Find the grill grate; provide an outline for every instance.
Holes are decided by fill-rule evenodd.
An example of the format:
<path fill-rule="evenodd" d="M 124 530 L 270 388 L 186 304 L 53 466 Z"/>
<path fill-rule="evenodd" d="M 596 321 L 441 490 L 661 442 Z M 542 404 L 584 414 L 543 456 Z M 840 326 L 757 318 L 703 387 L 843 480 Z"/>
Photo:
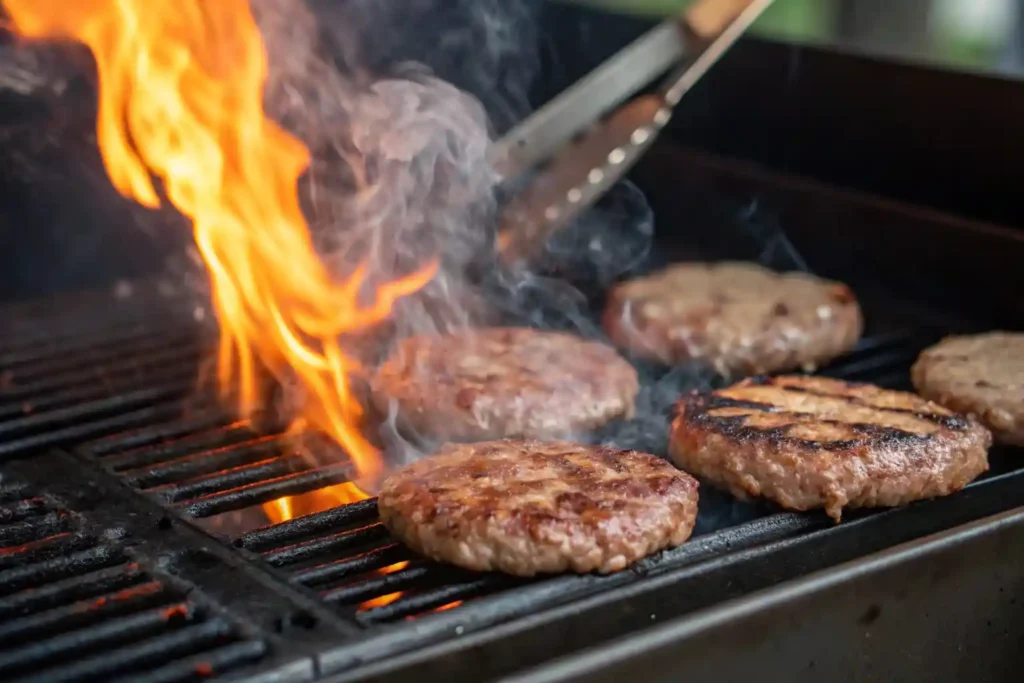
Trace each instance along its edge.
<path fill-rule="evenodd" d="M 184 681 L 230 673 L 264 657 L 268 645 L 263 639 L 247 636 L 239 626 L 215 612 L 209 602 L 172 579 L 144 566 L 118 538 L 117 530 L 97 535 L 75 514 L 44 496 L 36 495 L 24 485 L 6 485 L 0 492 L 0 679 L 7 681 L 112 681 L 124 676 L 136 681 Z"/>
<path fill-rule="evenodd" d="M 419 559 L 390 537 L 378 520 L 372 499 L 269 525 L 259 506 L 284 496 L 303 495 L 349 481 L 352 469 L 343 454 L 302 444 L 265 423 L 235 420 L 194 389 L 200 361 L 209 342 L 208 331 L 185 314 L 154 325 L 123 312 L 120 323 L 87 335 L 60 334 L 31 343 L 0 341 L 0 459 L 8 459 L 4 471 L 20 472 L 44 493 L 0 500 L 0 543 L 20 548 L 17 562 L 0 553 L 0 670 L 42 674 L 25 668 L 43 657 L 39 641 L 64 650 L 63 659 L 44 657 L 47 666 L 68 680 L 109 680 L 145 670 L 146 680 L 182 680 L 250 665 L 286 672 L 296 680 L 347 670 L 506 623 L 570 608 L 576 614 L 665 576 L 696 583 L 720 581 L 713 590 L 698 590 L 686 609 L 813 569 L 814 562 L 795 562 L 746 580 L 772 554 L 845 539 L 862 523 L 877 525 L 871 544 L 856 546 L 859 554 L 899 541 L 906 530 L 887 532 L 886 516 L 903 512 L 859 513 L 837 528 L 823 515 L 784 514 L 766 505 L 740 504 L 705 487 L 696 534 L 688 544 L 646 559 L 626 572 L 608 576 L 558 576 L 526 580 L 495 574 L 477 574 Z M 898 325 L 870 335 L 822 374 L 906 390 L 910 363 L 939 334 L 903 333 Z M 146 557 L 164 557 L 201 546 L 205 551 L 175 567 L 172 580 L 136 558 L 139 550 L 121 539 L 80 526 L 80 516 L 51 505 L 53 497 L 69 500 L 78 494 L 73 483 L 48 481 L 48 471 L 78 467 L 80 479 L 102 481 L 109 492 L 93 503 L 112 529 L 144 508 L 151 511 L 128 526 L 158 549 Z M 995 505 L 991 496 L 962 510 L 922 517 L 914 533 L 983 513 Z M 594 638 L 610 637 L 637 617 L 608 608 L 610 617 L 583 625 Z M 1004 488 L 999 475 L 1014 469 L 1013 460 L 996 456 L 990 484 Z M 834 562 L 853 551 L 836 541 L 837 551 L 815 555 L 817 562 Z M 153 536 L 157 527 L 181 531 L 174 542 Z M 161 632 L 161 614 L 174 607 L 173 628 Z M 197 585 L 221 607 L 212 610 L 198 599 Z M 52 446 L 70 446 L 75 457 L 45 451 Z M 237 637 L 237 623 L 249 624 L 250 636 Z M 1002 505 L 1020 496 L 1007 485 Z M 727 573 L 744 569 L 742 581 Z M 309 454 L 320 452 L 321 466 Z"/>
<path fill-rule="evenodd" d="M 499 575 L 480 575 L 420 559 L 393 540 L 378 521 L 374 499 L 339 507 L 275 525 L 238 533 L 224 532 L 232 523 L 204 523 L 203 518 L 245 511 L 286 495 L 301 495 L 346 482 L 351 474 L 347 463 L 317 467 L 283 434 L 262 434 L 249 423 L 219 417 L 207 420 L 176 421 L 116 434 L 80 446 L 76 452 L 114 474 L 140 492 L 226 537 L 234 546 L 253 552 L 293 585 L 309 589 L 321 599 L 364 627 L 417 617 L 454 604 L 523 586 L 526 582 Z M 903 333 L 871 336 L 824 374 L 852 380 L 873 380 L 899 388 L 906 383 L 907 369 L 925 342 Z M 764 523 L 733 529 L 731 543 L 743 545 L 764 542 L 764 534 L 794 533 L 824 522 L 820 519 L 771 513 Z M 590 592 L 603 584 L 577 583 L 570 579 L 552 599 L 560 601 Z M 701 550 L 691 545 L 670 553 L 666 565 L 688 561 L 691 552 L 700 557 Z M 765 506 L 739 505 L 748 519 L 765 513 Z M 720 523 L 704 518 L 698 528 L 713 530 Z"/>
<path fill-rule="evenodd" d="M 196 320 L 192 311 L 175 299 L 162 296 L 152 288 L 139 286 L 137 293 L 130 298 L 117 298 L 107 293 L 83 294 L 49 303 L 11 305 L 4 308 L 5 331 L 0 336 L 0 460 L 18 456 L 131 427 L 182 416 L 183 402 L 194 394 L 198 364 L 209 344 L 211 329 Z M 205 411 L 209 405 L 195 405 L 195 411 Z"/>

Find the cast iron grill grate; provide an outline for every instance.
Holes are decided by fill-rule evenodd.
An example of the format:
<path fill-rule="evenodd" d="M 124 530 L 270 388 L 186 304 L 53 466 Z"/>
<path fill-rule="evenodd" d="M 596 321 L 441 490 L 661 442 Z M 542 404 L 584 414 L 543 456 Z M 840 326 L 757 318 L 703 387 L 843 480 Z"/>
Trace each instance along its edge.
<path fill-rule="evenodd" d="M 127 305 L 109 320 L 95 309 L 71 315 L 89 323 L 79 335 L 56 309 L 0 340 L 0 461 L 8 461 L 0 470 L 42 469 L 57 447 L 68 448 L 83 475 L 111 483 L 121 507 L 107 519 L 145 508 L 166 520 L 181 520 L 228 555 L 215 596 L 224 614 L 239 616 L 253 604 L 250 592 L 231 591 L 232 573 L 244 568 L 248 585 L 268 605 L 255 632 L 263 634 L 298 624 L 299 635 L 284 635 L 293 657 L 311 659 L 320 674 L 357 669 L 361 665 L 445 643 L 471 633 L 488 634 L 497 626 L 521 624 L 542 614 L 587 621 L 559 634 L 566 651 L 642 625 L 643 613 L 613 607 L 621 597 L 670 578 L 691 586 L 670 609 L 685 612 L 994 511 L 1022 498 L 1012 459 L 995 456 L 993 474 L 960 496 L 959 506 L 936 500 L 935 507 L 853 514 L 837 527 L 823 515 L 785 513 L 766 505 L 739 504 L 705 486 L 697 532 L 688 544 L 643 560 L 628 571 L 609 576 L 558 576 L 524 580 L 493 574 L 477 574 L 419 559 L 391 538 L 379 522 L 372 498 L 271 525 L 259 507 L 285 496 L 303 496 L 348 482 L 353 472 L 343 453 L 311 459 L 310 450 L 325 450 L 259 423 L 232 418 L 196 389 L 199 367 L 212 338 L 189 310 L 159 317 Z M 821 372 L 830 376 L 907 390 L 909 367 L 921 349 L 941 333 L 895 325 L 872 332 L 851 352 Z M 137 566 L 131 571 L 147 578 L 121 579 L 119 558 L 86 573 L 99 583 L 39 609 L 56 610 L 160 580 Z M 47 544 L 77 557 L 130 557 L 130 551 L 104 535 L 94 547 L 56 514 L 46 513 Z M 45 643 L 64 635 L 46 629 L 60 617 L 25 613 L 9 630 L 19 638 L 35 629 Z M 146 620 L 168 605 L 149 605 L 157 596 L 192 596 L 169 589 L 132 598 L 132 618 Z M 195 656 L 179 652 L 152 676 L 194 675 Z M 70 651 L 61 667 L 75 674 L 114 659 Z M 175 633 L 212 633 L 226 621 L 218 617 L 185 625 Z M 256 653 L 267 641 L 258 638 L 225 644 L 225 652 Z M 31 482 L 46 495 L 54 489 L 38 471 Z M 183 580 L 211 592 L 201 570 Z M 34 539 L 21 537 L 15 520 L 10 541 L 20 546 Z M 36 503 L 24 503 L 8 514 L 28 514 Z M 870 542 L 848 541 L 870 526 Z M 133 659 L 116 676 L 130 675 Z M 298 680 L 313 673 L 297 670 Z"/>
<path fill-rule="evenodd" d="M 139 287 L 135 295 L 126 299 L 106 293 L 77 295 L 47 303 L 10 305 L 2 309 L 5 328 L 0 338 L 0 460 L 78 441 L 101 434 L 182 416 L 183 402 L 194 394 L 198 365 L 208 345 L 210 328 L 196 320 L 193 312 L 173 298 L 162 297 L 149 288 Z"/>
<path fill-rule="evenodd" d="M 0 679 L 7 681 L 105 681 L 122 680 L 162 682 L 214 679 L 262 659 L 267 645 L 261 638 L 247 637 L 238 626 L 211 609 L 211 605 L 188 587 L 143 566 L 121 540 L 117 529 L 96 533 L 79 517 L 46 496 L 39 496 L 23 485 L 7 483 L 0 490 Z"/>
<path fill-rule="evenodd" d="M 114 474 L 130 486 L 253 554 L 292 584 L 311 590 L 323 601 L 364 626 L 412 618 L 490 594 L 552 583 L 558 588 L 547 599 L 557 601 L 592 591 L 596 586 L 548 579 L 529 583 L 504 576 L 474 574 L 420 559 L 390 537 L 377 519 L 375 499 L 346 505 L 274 525 L 232 533 L 232 513 L 250 513 L 258 506 L 285 496 L 300 496 L 349 481 L 351 471 L 347 462 L 315 467 L 286 434 L 263 434 L 251 424 L 212 413 L 119 433 L 80 445 L 76 452 Z M 856 349 L 824 372 L 832 376 L 904 388 L 908 368 L 925 342 L 907 334 L 892 333 L 865 338 Z M 730 504 L 742 510 L 741 519 L 763 516 L 755 522 L 728 531 L 732 545 L 755 544 L 780 534 L 795 533 L 824 523 L 823 519 L 776 513 L 763 506 Z M 690 544 L 667 554 L 668 561 L 652 560 L 647 564 L 678 564 L 700 556 L 702 548 Z M 705 516 L 698 529 L 713 531 L 722 524 Z"/>

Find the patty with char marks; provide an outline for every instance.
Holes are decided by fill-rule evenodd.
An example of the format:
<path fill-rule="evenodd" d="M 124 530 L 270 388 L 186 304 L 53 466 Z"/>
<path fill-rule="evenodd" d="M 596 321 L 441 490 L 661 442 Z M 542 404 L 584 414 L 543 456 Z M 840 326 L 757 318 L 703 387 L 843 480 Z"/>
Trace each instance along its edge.
<path fill-rule="evenodd" d="M 375 405 L 385 412 L 392 400 L 397 403 L 399 426 L 449 441 L 467 442 L 503 438 L 567 438 L 599 427 L 617 417 L 631 418 L 640 383 L 635 368 L 611 347 L 568 334 L 523 328 L 486 328 L 445 336 L 420 336 L 404 339 L 376 373 L 371 383 Z"/>
<path fill-rule="evenodd" d="M 844 507 L 896 506 L 957 491 L 988 469 L 988 452 L 992 435 L 972 418 L 959 415 L 913 394 L 819 377 L 783 376 L 772 378 L 751 378 L 724 389 L 708 393 L 694 392 L 679 400 L 670 436 L 670 453 L 680 467 L 744 498 L 760 495 L 794 511 L 822 508 L 838 522 Z"/>
<path fill-rule="evenodd" d="M 412 549 L 431 558 L 474 570 L 495 570 L 521 576 L 569 571 L 609 573 L 621 570 L 653 552 L 682 544 L 691 535 L 697 515 L 698 482 L 662 459 L 644 453 L 564 442 L 495 441 L 464 445 L 448 444 L 435 454 L 401 469 L 384 481 L 378 500 L 379 515 L 391 533 Z"/>
<path fill-rule="evenodd" d="M 978 335 L 949 337 L 922 353 L 912 369 L 912 378 L 915 389 L 923 396 L 956 411 L 974 415 L 983 424 L 992 431 L 997 442 L 1024 447 L 1024 333 L 996 331 Z"/>
<path fill-rule="evenodd" d="M 668 364 L 701 361 L 725 376 L 773 373 L 801 368 L 809 371 L 850 350 L 862 335 L 863 321 L 858 302 L 848 286 L 800 272 L 778 273 L 750 262 L 680 263 L 650 275 L 619 284 L 610 293 L 602 324 L 615 344 L 633 354 Z"/>

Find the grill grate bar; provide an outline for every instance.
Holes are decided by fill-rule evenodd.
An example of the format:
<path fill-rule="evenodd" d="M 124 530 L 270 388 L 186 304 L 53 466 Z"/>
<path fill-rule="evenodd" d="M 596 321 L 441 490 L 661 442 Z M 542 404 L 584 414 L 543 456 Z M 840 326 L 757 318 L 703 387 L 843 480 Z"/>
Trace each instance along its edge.
<path fill-rule="evenodd" d="M 384 623 L 415 615 L 438 608 L 453 602 L 467 600 L 500 588 L 501 584 L 487 577 L 463 583 L 449 584 L 429 592 L 408 596 L 389 604 L 357 612 L 356 617 L 362 624 Z"/>
<path fill-rule="evenodd" d="M 208 652 L 181 659 L 152 671 L 134 674 L 129 677 L 114 679 L 118 681 L 124 680 L 133 683 L 176 683 L 180 681 L 191 681 L 207 679 L 225 673 L 262 658 L 267 652 L 267 644 L 262 641 L 244 641 L 227 645 Z M 289 680 L 276 678 L 270 680 Z"/>
<path fill-rule="evenodd" d="M 169 418 L 182 412 L 180 401 L 145 406 L 150 403 L 176 396 L 182 397 L 188 392 L 185 384 L 177 386 L 143 390 L 104 401 L 97 409 L 96 404 L 89 404 L 77 412 L 81 413 L 80 421 L 63 428 L 51 429 L 41 433 L 11 440 L 0 441 L 0 457 L 10 457 L 118 430 L 142 425 Z M 69 411 L 61 411 L 58 417 L 51 421 L 64 424 Z M 110 415 L 119 406 L 123 409 L 140 408 L 129 412 L 116 412 Z M 33 426 L 44 426 L 46 421 L 38 419 Z M 90 416 L 98 419 L 86 421 Z M 5 426 L 0 423 L 0 431 Z M 45 417 L 53 413 L 37 417 Z M 20 426 L 24 427 L 24 420 Z"/>
<path fill-rule="evenodd" d="M 196 405 L 197 414 L 189 416 L 181 416 L 181 405 L 178 406 L 178 415 L 171 422 L 152 424 L 127 433 L 119 433 L 97 439 L 81 446 L 77 450 L 84 455 L 96 458 L 133 455 L 140 458 L 138 467 L 149 463 L 140 456 L 149 449 L 159 450 L 162 446 L 157 446 L 160 442 L 187 436 L 199 431 L 223 426 L 229 420 L 215 404 L 204 403 Z M 122 464 L 117 459 L 103 460 L 108 467 L 125 469 L 134 466 L 129 464 Z M 166 447 L 170 447 L 174 444 L 170 443 Z"/>
<path fill-rule="evenodd" d="M 200 330 L 193 320 L 181 318 L 166 318 L 159 321 L 141 321 L 137 318 L 111 318 L 105 321 L 106 325 L 95 327 L 67 324 L 62 327 L 49 325 L 34 325 L 30 330 L 13 331 L 0 342 L 0 359 L 5 364 L 31 361 L 45 354 L 60 354 L 102 344 L 129 344 L 134 340 L 149 337 L 169 336 L 180 333 L 182 329 Z"/>
<path fill-rule="evenodd" d="M 81 575 L 50 582 L 45 585 L 39 584 L 32 585 L 31 591 L 0 597 L 0 621 L 11 619 L 28 613 L 57 608 L 64 605 L 99 595 L 127 590 L 148 580 L 148 576 L 137 563 L 129 563 L 86 572 Z"/>
<path fill-rule="evenodd" d="M 357 574 L 363 574 L 379 570 L 396 563 L 409 560 L 413 557 L 412 553 L 398 542 L 345 559 L 320 565 L 292 573 L 289 579 L 293 582 L 308 586 L 314 586 L 341 580 Z"/>
<path fill-rule="evenodd" d="M 223 425 L 224 420 L 210 421 L 215 424 L 200 426 L 201 431 L 183 436 L 179 434 L 168 434 L 154 437 L 154 440 L 171 439 L 162 444 L 146 446 L 110 455 L 103 458 L 102 463 L 109 470 L 123 474 L 129 470 L 155 466 L 184 458 L 198 451 L 209 453 L 251 442 L 258 437 L 248 421 L 241 421 Z"/>
<path fill-rule="evenodd" d="M 24 565 L 28 563 L 42 562 L 67 553 L 84 550 L 96 545 L 95 539 L 89 535 L 80 533 L 76 534 L 65 533 L 31 542 L 13 548 L 5 549 L 0 555 L 0 571 Z"/>
<path fill-rule="evenodd" d="M 71 520 L 65 512 L 50 511 L 41 516 L 0 526 L 0 547 L 5 549 L 32 541 L 39 541 L 51 536 L 63 533 L 70 529 Z"/>
<path fill-rule="evenodd" d="M 185 505 L 179 505 L 179 509 L 185 514 L 199 518 L 254 506 L 286 496 L 297 495 L 330 486 L 348 482 L 351 476 L 351 465 L 341 464 L 319 468 L 295 474 L 283 476 L 263 482 L 240 487 L 221 493 L 209 495 L 195 500 Z"/>
<path fill-rule="evenodd" d="M 8 647 L 63 631 L 81 628 L 91 623 L 167 603 L 174 598 L 159 581 L 152 580 L 131 587 L 53 609 L 19 618 L 0 625 L 0 646 Z"/>
<path fill-rule="evenodd" d="M 214 620 L 178 629 L 172 633 L 150 639 L 144 642 L 93 656 L 62 667 L 45 669 L 16 681 L 46 681 L 50 683 L 60 683 L 74 681 L 106 681 L 116 674 L 152 667 L 226 643 L 231 637 L 231 626 L 220 620 Z"/>
<path fill-rule="evenodd" d="M 107 546 L 99 546 L 88 550 L 71 553 L 41 562 L 28 565 L 22 565 L 0 572 L 0 596 L 9 594 L 68 577 L 86 573 L 127 561 L 121 549 Z"/>
<path fill-rule="evenodd" d="M 880 353 L 861 359 L 854 359 L 825 370 L 823 374 L 850 379 L 870 380 L 881 386 L 885 386 L 885 376 L 879 376 L 882 372 L 891 371 L 887 374 L 893 374 L 897 373 L 901 376 L 905 375 L 906 367 L 916 359 L 918 352 L 912 349 L 894 349 L 885 353 Z"/>
<path fill-rule="evenodd" d="M 425 585 L 432 581 L 445 581 L 451 578 L 451 574 L 435 565 L 417 564 L 396 572 L 381 575 L 368 580 L 324 591 L 320 593 L 322 599 L 329 603 L 345 605 L 360 603 L 376 597 Z"/>
<path fill-rule="evenodd" d="M 6 525 L 25 520 L 43 514 L 47 511 L 48 507 L 45 501 L 41 498 L 37 497 L 31 498 L 23 498 L 7 503 L 0 503 L 0 525 Z"/>
<path fill-rule="evenodd" d="M 8 423 L 0 424 L 0 437 L 4 437 L 33 429 L 44 428 L 56 423 L 66 423 L 85 419 L 101 413 L 120 411 L 145 403 L 165 399 L 179 397 L 188 390 L 191 382 L 174 382 L 163 386 L 156 386 L 117 395 L 105 399 L 38 414 Z"/>
<path fill-rule="evenodd" d="M 376 521 L 377 515 L 377 501 L 375 497 L 366 500 L 296 518 L 282 523 L 271 525 L 245 533 L 236 540 L 235 545 L 255 551 L 279 548 L 316 534 L 332 531 L 352 525 Z"/>
<path fill-rule="evenodd" d="M 202 349 L 193 347 L 178 347 L 159 353 L 143 356 L 133 353 L 129 360 L 119 361 L 109 366 L 95 365 L 64 374 L 50 373 L 45 378 L 29 381 L 17 376 L 11 376 L 0 396 L 5 402 L 22 401 L 36 397 L 37 404 L 42 405 L 38 397 L 44 397 L 50 394 L 70 394 L 77 386 L 81 391 L 83 385 L 110 390 L 118 386 L 152 381 L 153 377 L 176 375 L 185 369 L 195 375 Z M 179 365 L 177 372 L 168 369 Z"/>
<path fill-rule="evenodd" d="M 262 437 L 220 448 L 209 450 L 202 450 L 164 462 L 120 472 L 127 484 L 138 489 L 148 489 L 199 476 L 217 473 L 225 469 L 261 462 L 281 451 L 281 441 L 275 437 Z M 176 454 L 171 450 L 170 455 Z"/>
<path fill-rule="evenodd" d="M 79 349 L 61 349 L 59 353 L 52 351 L 40 351 L 37 358 L 29 358 L 16 362 L 7 362 L 0 356 L 0 366 L 8 373 L 9 383 L 16 386 L 34 382 L 43 382 L 49 378 L 66 379 L 68 375 L 94 373 L 102 366 L 105 370 L 116 371 L 121 361 L 133 362 L 160 357 L 173 357 L 174 352 L 194 354 L 202 349 L 204 341 L 191 334 L 163 334 L 153 339 L 134 340 L 126 342 L 93 344 Z"/>
<path fill-rule="evenodd" d="M 47 394 L 32 400 L 0 404 L 0 419 L 15 420 L 5 425 L 0 423 L 0 433 L 6 427 L 13 427 L 17 430 L 18 422 L 28 423 L 31 418 L 23 416 L 39 416 L 43 422 L 54 419 L 61 410 L 82 410 L 89 411 L 92 406 L 118 396 L 122 392 L 131 389 L 140 383 L 136 378 L 121 378 L 116 381 L 97 383 L 70 388 L 64 391 Z M 179 383 L 185 386 L 194 385 L 196 374 L 194 368 L 181 367 L 170 369 L 144 381 L 146 385 L 156 386 Z M 65 416 L 61 415 L 56 419 L 61 419 Z M 29 425 L 21 424 L 22 428 Z"/>
<path fill-rule="evenodd" d="M 300 471 L 310 469 L 308 462 L 299 455 L 272 458 L 220 471 L 210 475 L 149 489 L 147 493 L 158 496 L 166 502 L 176 503 L 214 494 L 218 492 L 259 483 L 274 478 L 279 478 Z"/>
<path fill-rule="evenodd" d="M 0 364 L 8 368 L 29 365 L 44 367 L 48 360 L 55 362 L 58 368 L 64 366 L 66 354 L 93 353 L 104 353 L 111 349 L 138 348 L 148 348 L 159 344 L 166 345 L 182 340 L 193 340 L 202 330 L 185 328 L 179 325 L 173 325 L 163 329 L 148 325 L 133 323 L 123 328 L 111 330 L 97 337 L 79 334 L 71 334 L 63 338 L 62 343 L 55 343 L 52 337 L 27 342 L 13 346 L 9 344 L 0 344 Z"/>
<path fill-rule="evenodd" d="M 34 642 L 28 646 L 0 653 L 0 676 L 8 676 L 48 662 L 65 661 L 90 651 L 120 646 L 148 638 L 202 619 L 202 612 L 189 603 L 182 602 L 168 606 L 149 610 L 99 624 L 44 640 Z"/>
<path fill-rule="evenodd" d="M 335 553 L 348 551 L 387 539 L 390 535 L 387 529 L 381 522 L 308 542 L 297 544 L 264 554 L 264 560 L 273 566 L 280 567 L 330 556 Z"/>

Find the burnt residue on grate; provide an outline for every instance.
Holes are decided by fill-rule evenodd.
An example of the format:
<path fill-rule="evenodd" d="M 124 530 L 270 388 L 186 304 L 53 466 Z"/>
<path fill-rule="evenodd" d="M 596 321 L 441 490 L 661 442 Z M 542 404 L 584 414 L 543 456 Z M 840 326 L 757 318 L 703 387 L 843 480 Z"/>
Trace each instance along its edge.
<path fill-rule="evenodd" d="M 782 535 L 800 533 L 825 523 L 820 517 L 780 514 L 767 505 L 743 504 L 708 489 L 703 496 L 697 535 L 707 535 L 704 545 L 691 544 L 648 560 L 621 577 L 565 577 L 525 581 L 500 575 L 467 572 L 419 558 L 391 538 L 377 518 L 375 500 L 366 500 L 260 528 L 232 527 L 231 522 L 211 526 L 208 519 L 255 511 L 260 520 L 259 506 L 285 496 L 302 495 L 347 481 L 351 473 L 348 462 L 316 467 L 286 436 L 262 433 L 250 423 L 215 416 L 210 419 L 174 420 L 112 435 L 81 445 L 76 452 L 156 501 L 212 531 L 261 560 L 288 583 L 309 591 L 361 626 L 405 620 L 448 610 L 474 599 L 494 594 L 541 595 L 550 603 L 560 602 L 643 575 L 703 558 L 718 532 L 730 548 L 748 547 Z M 854 381 L 870 381 L 901 389 L 910 365 L 926 340 L 895 334 L 867 337 L 851 352 L 822 373 Z"/>
<path fill-rule="evenodd" d="M 144 566 L 119 539 L 116 530 L 97 536 L 79 517 L 52 500 L 16 483 L 0 487 L 0 681 L 108 681 L 125 678 L 137 681 L 193 681 L 197 670 L 212 678 L 244 669 L 266 656 L 267 643 L 221 615 L 195 591 Z"/>
<path fill-rule="evenodd" d="M 127 300 L 106 292 L 58 299 L 51 303 L 8 305 L 0 311 L 6 327 L 0 337 L 0 460 L 29 454 L 48 447 L 70 443 L 157 420 L 181 416 L 183 402 L 195 389 L 198 365 L 209 345 L 211 329 L 196 320 L 180 303 L 141 293 Z M 207 407 L 201 404 L 194 407 L 199 411 Z"/>

